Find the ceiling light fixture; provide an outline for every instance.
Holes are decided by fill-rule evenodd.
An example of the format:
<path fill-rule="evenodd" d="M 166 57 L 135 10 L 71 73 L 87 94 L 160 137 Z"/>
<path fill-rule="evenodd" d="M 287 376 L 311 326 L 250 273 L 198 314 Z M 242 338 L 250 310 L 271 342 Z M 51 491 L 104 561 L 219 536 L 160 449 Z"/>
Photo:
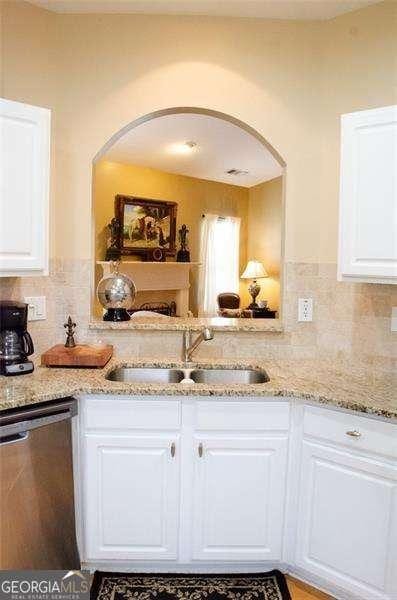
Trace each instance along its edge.
<path fill-rule="evenodd" d="M 196 150 L 197 148 L 197 143 L 194 141 L 185 141 L 187 142 L 179 143 L 174 143 L 169 146 L 170 153 L 171 152 L 175 154 L 190 154 Z"/>

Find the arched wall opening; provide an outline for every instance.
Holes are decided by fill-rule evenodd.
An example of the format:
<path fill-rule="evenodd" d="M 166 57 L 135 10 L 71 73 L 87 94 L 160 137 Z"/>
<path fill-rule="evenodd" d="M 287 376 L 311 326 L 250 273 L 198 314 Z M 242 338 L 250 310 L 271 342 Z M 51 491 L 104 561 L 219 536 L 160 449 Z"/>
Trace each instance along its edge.
<path fill-rule="evenodd" d="M 182 106 L 184 107 L 173 107 L 155 111 L 138 118 L 127 124 L 114 134 L 95 155 L 92 162 L 93 168 L 92 195 L 92 220 L 93 228 L 92 243 L 93 269 L 92 286 L 91 321 L 98 320 L 100 308 L 95 297 L 95 289 L 103 269 L 99 268 L 98 263 L 103 261 L 98 260 L 96 239 L 98 234 L 95 217 L 97 184 L 94 174 L 97 167 L 102 161 L 106 160 L 107 155 L 114 146 L 127 135 L 132 133 L 143 125 L 161 118 L 172 115 L 199 115 L 223 121 L 236 127 L 256 140 L 267 154 L 271 156 L 279 166 L 280 171 L 280 262 L 277 277 L 278 294 L 279 300 L 275 315 L 277 320 L 270 323 L 267 319 L 257 318 L 255 322 L 255 326 L 244 319 L 230 318 L 222 318 L 212 319 L 211 323 L 215 328 L 226 329 L 230 328 L 239 330 L 244 329 L 248 330 L 252 327 L 257 330 L 281 327 L 281 322 L 283 307 L 283 274 L 285 231 L 285 191 L 286 163 L 277 150 L 256 130 L 244 122 L 228 114 L 207 108 Z M 203 318 L 190 317 L 190 310 L 189 315 L 183 314 L 185 325 L 196 329 L 203 324 Z M 162 320 L 160 329 L 178 329 L 182 323 Z M 142 328 L 142 323 L 135 323 L 131 320 L 127 325 L 132 328 Z"/>

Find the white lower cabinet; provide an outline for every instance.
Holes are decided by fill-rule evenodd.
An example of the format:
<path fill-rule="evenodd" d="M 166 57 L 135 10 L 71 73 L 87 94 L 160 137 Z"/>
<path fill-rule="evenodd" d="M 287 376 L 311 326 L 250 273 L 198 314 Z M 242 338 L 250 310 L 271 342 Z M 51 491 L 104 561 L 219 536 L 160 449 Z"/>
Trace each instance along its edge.
<path fill-rule="evenodd" d="M 83 532 L 83 563 L 90 568 L 157 570 L 163 561 L 165 570 L 239 570 L 239 566 L 265 570 L 276 565 L 328 591 L 339 600 L 397 600 L 397 425 L 341 411 L 260 398 L 187 398 L 182 399 L 91 396 L 82 398 L 80 446 L 83 452 L 81 463 L 81 517 L 79 529 Z"/>
<path fill-rule="evenodd" d="M 89 564 L 104 560 L 108 565 L 125 560 L 183 562 L 203 562 L 245 563 L 281 560 L 285 508 L 289 410 L 288 402 L 264 402 L 250 399 L 242 401 L 193 400 L 194 410 L 182 410 L 183 402 L 158 398 L 115 398 L 111 400 L 99 397 L 87 397 L 81 413 L 83 460 L 83 522 L 85 558 Z"/>
<path fill-rule="evenodd" d="M 301 481 L 297 527 L 296 565 L 304 571 L 331 583 L 363 600 L 381 600 L 397 598 L 397 468 L 390 463 L 374 457 L 355 456 L 347 449 L 334 449 L 313 441 L 304 440 L 302 450 Z"/>
<path fill-rule="evenodd" d="M 167 437 L 158 435 L 140 436 L 93 435 L 86 438 L 85 518 L 86 524 L 86 547 L 88 559 L 108 559 L 112 560 L 133 559 L 143 559 L 152 560 L 177 558 L 177 549 L 179 514 L 179 457 L 175 450 L 178 442 L 178 436 Z"/>
<path fill-rule="evenodd" d="M 195 463 L 193 493 L 193 559 L 211 561 L 217 560 L 242 562 L 246 561 L 281 560 L 285 499 L 287 450 L 287 438 L 257 437 L 238 439 L 239 438 L 194 437 L 197 456 Z"/>

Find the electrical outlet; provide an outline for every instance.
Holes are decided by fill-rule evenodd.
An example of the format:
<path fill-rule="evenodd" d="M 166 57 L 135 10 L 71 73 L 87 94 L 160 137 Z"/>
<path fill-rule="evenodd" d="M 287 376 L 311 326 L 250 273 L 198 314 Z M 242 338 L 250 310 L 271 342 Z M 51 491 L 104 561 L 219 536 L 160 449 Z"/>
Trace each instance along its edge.
<path fill-rule="evenodd" d="M 392 307 L 391 322 L 391 331 L 393 332 L 397 332 L 397 307 Z"/>
<path fill-rule="evenodd" d="M 28 321 L 42 320 L 46 319 L 46 296 L 40 296 L 38 297 L 25 297 L 24 300 L 28 305 Z"/>
<path fill-rule="evenodd" d="M 313 298 L 298 298 L 298 322 L 311 322 L 313 319 Z"/>

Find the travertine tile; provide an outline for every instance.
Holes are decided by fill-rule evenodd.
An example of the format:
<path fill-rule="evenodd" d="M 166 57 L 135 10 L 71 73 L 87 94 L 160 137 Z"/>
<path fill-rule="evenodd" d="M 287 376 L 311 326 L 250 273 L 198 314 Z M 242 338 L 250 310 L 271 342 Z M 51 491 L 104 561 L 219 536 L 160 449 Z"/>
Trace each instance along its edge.
<path fill-rule="evenodd" d="M 397 306 L 397 286 L 336 282 L 336 264 L 296 263 L 287 263 L 285 267 L 285 282 L 283 320 L 284 332 L 246 332 L 242 331 L 216 332 L 214 340 L 201 345 L 196 354 L 201 358 L 251 359 L 256 357 L 266 359 L 331 357 L 384 372 L 389 372 L 396 368 L 397 357 L 396 342 L 397 334 L 390 331 L 391 306 Z M 89 329 L 90 314 L 91 276 L 91 260 L 67 260 L 58 258 L 51 261 L 49 277 L 17 278 L 3 278 L 0 282 L 0 298 L 22 300 L 25 295 L 45 295 L 47 299 L 47 320 L 28 324 L 36 346 L 36 359 L 45 349 L 64 340 L 63 324 L 69 314 L 78 322 L 77 338 L 80 343 L 101 340 L 114 344 L 116 355 L 134 357 L 165 357 L 176 358 L 180 356 L 182 341 L 182 333 L 156 330 L 144 331 L 129 330 L 123 331 Z M 298 298 L 304 295 L 314 299 L 314 323 L 297 323 L 297 308 Z"/>

